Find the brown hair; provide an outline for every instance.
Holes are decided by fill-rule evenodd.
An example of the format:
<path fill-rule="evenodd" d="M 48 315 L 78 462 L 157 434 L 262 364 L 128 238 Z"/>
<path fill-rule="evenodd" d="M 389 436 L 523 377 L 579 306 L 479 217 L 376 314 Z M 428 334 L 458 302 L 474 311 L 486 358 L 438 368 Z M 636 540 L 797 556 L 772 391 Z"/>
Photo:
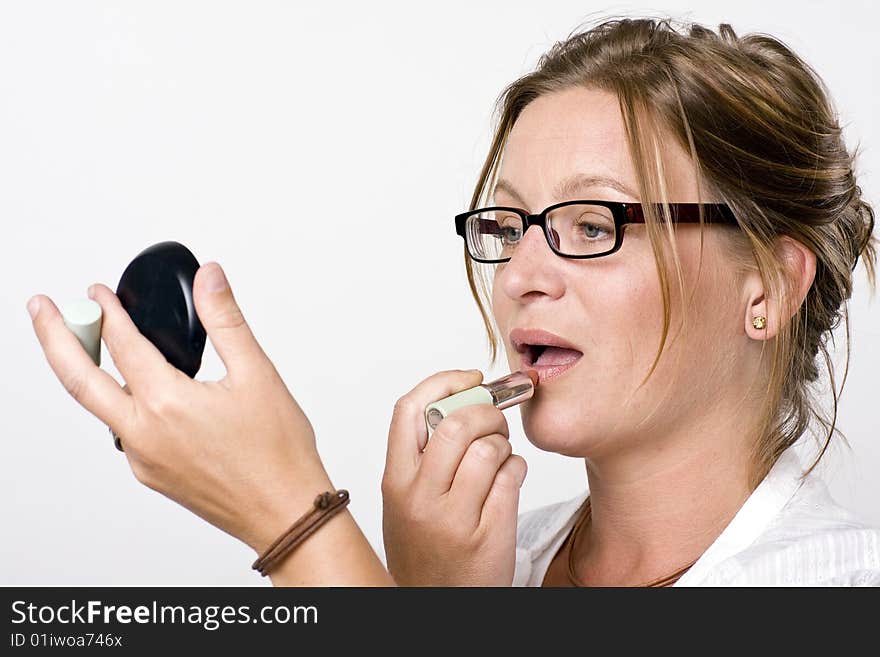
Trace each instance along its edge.
<path fill-rule="evenodd" d="M 640 199 L 660 199 L 666 223 L 659 223 L 651 204 L 645 204 L 647 231 L 656 259 L 664 310 L 662 338 L 655 360 L 642 385 L 655 370 L 666 342 L 670 321 L 668 261 L 675 265 L 679 292 L 684 290 L 662 178 L 661 133 L 672 135 L 693 160 L 698 186 L 732 208 L 741 230 L 730 230 L 729 251 L 740 274 L 758 269 L 771 298 L 784 298 L 787 273 L 772 249 L 776 239 L 785 234 L 807 246 L 816 256 L 815 279 L 803 303 L 773 339 L 772 369 L 767 381 L 765 404 L 753 445 L 751 488 L 755 488 L 782 452 L 799 439 L 815 419 L 824 429 L 824 444 L 809 473 L 824 454 L 835 431 L 838 399 L 831 360 L 825 343 L 843 316 L 847 339 L 846 367 L 840 389 L 842 393 L 850 356 L 850 332 L 846 300 L 852 295 L 852 273 L 861 255 L 874 297 L 876 248 L 873 209 L 863 198 L 854 176 L 855 155 L 847 151 L 827 87 L 811 67 L 779 40 L 761 33 L 737 37 L 730 24 L 719 24 L 719 33 L 692 22 L 677 30 L 668 18 L 612 18 L 557 43 L 541 57 L 535 70 L 509 84 L 496 101 L 494 134 L 471 201 L 470 210 L 487 204 L 506 140 L 521 111 L 536 97 L 579 86 L 615 93 L 621 109 L 629 152 L 636 169 Z M 472 261 L 464 250 L 468 281 L 488 334 L 492 365 L 497 357 L 497 340 L 486 306 L 491 307 L 487 270 Z M 829 374 L 834 407 L 831 419 L 823 413 L 809 384 L 818 379 L 817 355 L 820 350 Z"/>

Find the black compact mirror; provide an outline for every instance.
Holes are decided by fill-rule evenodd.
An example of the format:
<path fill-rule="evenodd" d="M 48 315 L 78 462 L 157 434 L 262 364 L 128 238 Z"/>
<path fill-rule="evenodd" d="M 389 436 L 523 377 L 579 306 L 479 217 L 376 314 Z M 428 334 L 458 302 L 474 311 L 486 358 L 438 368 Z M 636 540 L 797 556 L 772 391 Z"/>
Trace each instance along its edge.
<path fill-rule="evenodd" d="M 138 329 L 164 356 L 170 364 L 193 378 L 199 370 L 206 341 L 206 332 L 196 313 L 193 297 L 193 285 L 195 274 L 200 265 L 191 251 L 178 242 L 166 241 L 154 245 L 144 250 L 130 263 L 121 276 L 116 292 L 121 303 Z"/>

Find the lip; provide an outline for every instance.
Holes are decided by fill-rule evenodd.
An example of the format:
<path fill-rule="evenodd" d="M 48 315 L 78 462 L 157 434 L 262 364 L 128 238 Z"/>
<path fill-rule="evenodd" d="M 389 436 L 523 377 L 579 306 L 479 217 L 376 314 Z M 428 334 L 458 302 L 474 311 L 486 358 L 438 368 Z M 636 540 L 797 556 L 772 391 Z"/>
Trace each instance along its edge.
<path fill-rule="evenodd" d="M 580 362 L 582 357 L 580 357 L 570 363 L 565 365 L 539 366 L 530 362 L 531 360 L 528 349 L 521 357 L 521 369 L 526 370 L 533 370 L 538 373 L 539 381 L 539 385 L 544 386 L 551 380 L 555 379 L 574 367 Z"/>
<path fill-rule="evenodd" d="M 557 335 L 541 329 L 527 328 L 517 328 L 510 331 L 509 338 L 514 348 L 520 355 L 522 370 L 533 369 L 538 373 L 539 381 L 541 385 L 562 375 L 580 362 L 584 352 L 572 343 Z M 531 360 L 531 351 L 528 347 L 532 344 L 540 344 L 565 348 L 580 352 L 582 356 L 567 365 L 537 366 Z"/>
<path fill-rule="evenodd" d="M 532 344 L 540 344 L 560 347 L 575 350 L 584 353 L 582 349 L 561 337 L 545 330 L 534 328 L 515 328 L 509 332 L 509 339 L 517 352 L 522 353 L 527 350 L 527 345 Z"/>

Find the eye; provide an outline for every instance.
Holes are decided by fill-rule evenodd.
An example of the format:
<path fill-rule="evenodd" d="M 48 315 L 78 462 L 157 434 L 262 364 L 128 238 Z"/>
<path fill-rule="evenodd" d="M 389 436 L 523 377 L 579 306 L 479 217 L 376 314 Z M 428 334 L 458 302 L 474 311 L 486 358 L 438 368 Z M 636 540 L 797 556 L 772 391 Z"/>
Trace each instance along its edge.
<path fill-rule="evenodd" d="M 584 223 L 579 225 L 584 229 L 585 235 L 589 238 L 594 238 L 599 237 L 601 233 L 607 233 L 607 231 L 603 228 L 594 224 Z"/>
<path fill-rule="evenodd" d="M 519 227 L 512 225 L 500 225 L 499 231 L 503 239 L 514 242 L 519 240 L 521 235 L 521 230 Z"/>

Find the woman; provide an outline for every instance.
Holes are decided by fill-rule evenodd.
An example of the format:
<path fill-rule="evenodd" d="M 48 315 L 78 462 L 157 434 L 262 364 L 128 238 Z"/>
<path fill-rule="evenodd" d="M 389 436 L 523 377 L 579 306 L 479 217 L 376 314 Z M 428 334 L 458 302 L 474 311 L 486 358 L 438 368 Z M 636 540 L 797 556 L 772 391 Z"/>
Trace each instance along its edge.
<path fill-rule="evenodd" d="M 542 378 L 533 398 L 520 406 L 526 435 L 539 448 L 584 459 L 589 492 L 518 517 L 518 492 L 526 473 L 526 461 L 511 452 L 505 415 L 488 404 L 461 408 L 443 419 L 428 442 L 423 413 L 427 403 L 482 382 L 480 371 L 446 371 L 427 378 L 394 405 L 383 484 L 386 571 L 348 512 L 338 513 L 269 572 L 274 584 L 666 585 L 671 584 L 880 584 L 880 531 L 865 526 L 834 503 L 810 466 L 806 478 L 791 448 L 815 421 L 824 428 L 823 454 L 835 426 L 816 407 L 809 385 L 818 378 L 818 351 L 831 369 L 823 339 L 845 316 L 856 261 L 862 257 L 874 284 L 873 210 L 863 199 L 824 86 L 804 62 L 770 36 L 737 37 L 726 23 L 718 34 L 696 25 L 681 35 L 665 20 L 609 20 L 554 47 L 533 72 L 506 88 L 494 140 L 468 211 L 457 218 L 469 279 L 496 354 L 495 319 L 512 369 L 535 367 Z M 43 296 L 33 324 L 52 368 L 73 396 L 121 437 L 135 477 L 263 553 L 320 491 L 334 489 L 318 455 L 311 425 L 256 342 L 216 264 L 198 270 L 194 293 L 197 311 L 229 374 L 219 382 L 195 382 L 176 370 L 136 330 L 111 290 L 98 284 L 93 297 L 104 308 L 104 340 L 131 393 L 92 363 L 63 325 L 54 304 Z"/>

